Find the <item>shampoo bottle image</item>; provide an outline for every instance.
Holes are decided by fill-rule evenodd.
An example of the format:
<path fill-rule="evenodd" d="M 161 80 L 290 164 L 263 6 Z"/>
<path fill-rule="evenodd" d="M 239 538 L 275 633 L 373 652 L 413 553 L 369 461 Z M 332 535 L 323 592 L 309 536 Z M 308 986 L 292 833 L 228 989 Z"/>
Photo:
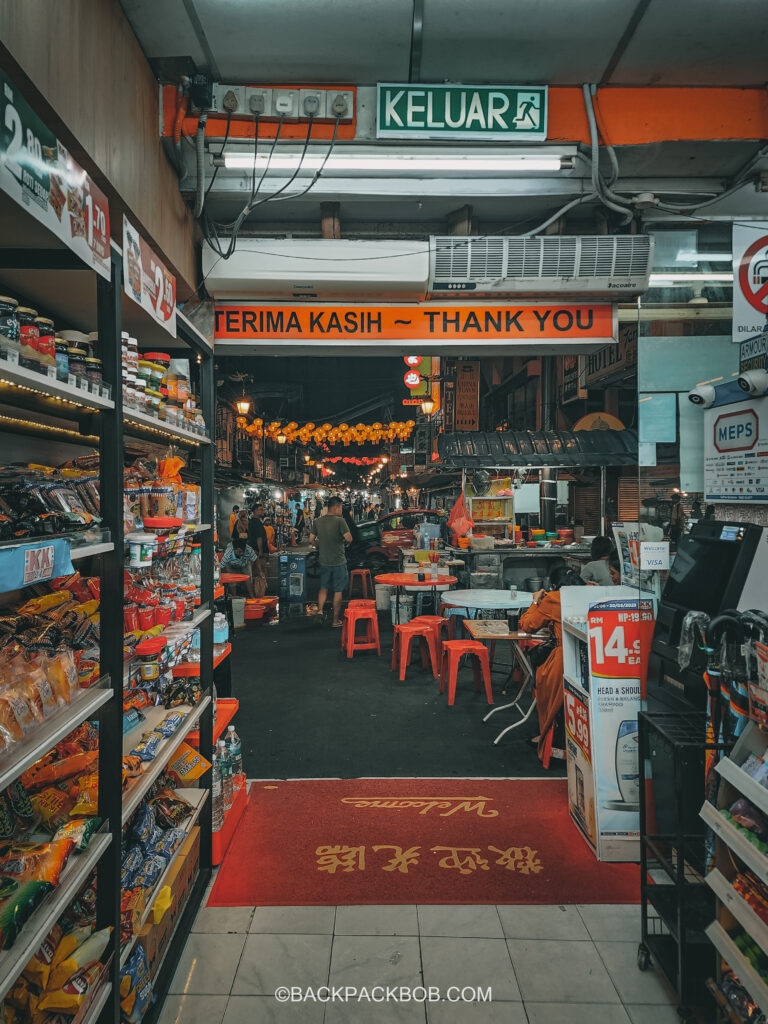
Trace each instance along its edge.
<path fill-rule="evenodd" d="M 637 810 L 639 806 L 639 788 L 640 784 L 639 767 L 638 732 L 636 721 L 625 721 L 620 724 L 617 736 L 615 756 L 615 763 L 617 782 L 622 801 L 628 809 Z"/>

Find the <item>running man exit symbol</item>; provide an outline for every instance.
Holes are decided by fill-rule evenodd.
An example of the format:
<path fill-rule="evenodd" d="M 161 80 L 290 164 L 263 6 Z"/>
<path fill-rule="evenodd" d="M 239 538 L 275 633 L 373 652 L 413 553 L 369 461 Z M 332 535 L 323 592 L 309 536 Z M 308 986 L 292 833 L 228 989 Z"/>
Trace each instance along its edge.
<path fill-rule="evenodd" d="M 539 128 L 541 123 L 541 105 L 540 107 L 541 95 L 539 92 L 519 92 L 518 98 L 516 114 L 514 118 L 514 122 L 518 127 L 531 129 L 535 130 Z"/>

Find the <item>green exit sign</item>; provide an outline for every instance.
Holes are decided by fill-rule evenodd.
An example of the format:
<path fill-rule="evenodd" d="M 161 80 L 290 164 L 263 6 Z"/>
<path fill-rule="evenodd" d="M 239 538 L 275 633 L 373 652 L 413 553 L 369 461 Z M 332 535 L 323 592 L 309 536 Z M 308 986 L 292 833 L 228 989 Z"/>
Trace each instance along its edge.
<path fill-rule="evenodd" d="M 436 139 L 527 141 L 544 141 L 547 137 L 547 87 L 391 84 L 379 83 L 377 89 L 377 138 L 413 138 Z"/>

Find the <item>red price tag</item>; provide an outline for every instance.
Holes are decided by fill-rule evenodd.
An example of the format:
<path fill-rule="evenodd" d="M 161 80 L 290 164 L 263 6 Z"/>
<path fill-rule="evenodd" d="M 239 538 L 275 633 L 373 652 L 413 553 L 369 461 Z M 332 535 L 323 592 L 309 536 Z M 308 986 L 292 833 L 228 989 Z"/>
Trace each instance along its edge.
<path fill-rule="evenodd" d="M 588 709 L 575 693 L 565 688 L 564 695 L 564 702 L 565 718 L 567 731 L 573 741 L 580 747 L 588 761 L 591 763 L 591 750 Z"/>
<path fill-rule="evenodd" d="M 107 197 L 92 183 L 90 179 L 86 177 L 83 200 L 86 231 L 86 239 L 91 250 L 100 259 L 109 259 L 110 253 L 110 232 L 109 209 Z"/>
<path fill-rule="evenodd" d="M 634 607 L 591 610 L 589 614 L 589 637 L 593 675 L 610 678 L 645 678 L 654 623 L 652 611 L 642 608 L 638 610 L 636 603 Z"/>
<path fill-rule="evenodd" d="M 167 322 L 174 313 L 176 305 L 176 284 L 175 277 L 168 272 L 165 267 L 153 258 L 150 259 L 150 276 L 151 283 L 152 301 L 156 314 L 161 321 Z"/>

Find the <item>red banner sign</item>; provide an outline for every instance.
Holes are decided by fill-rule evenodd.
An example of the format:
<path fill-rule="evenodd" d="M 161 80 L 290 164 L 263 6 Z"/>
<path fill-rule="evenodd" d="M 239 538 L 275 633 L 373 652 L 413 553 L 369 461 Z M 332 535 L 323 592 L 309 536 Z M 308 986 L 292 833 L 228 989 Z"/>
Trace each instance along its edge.
<path fill-rule="evenodd" d="M 176 336 L 176 280 L 124 215 L 123 220 L 123 243 L 124 253 L 123 276 L 125 293 L 144 309 L 158 323 L 174 337 Z"/>
<path fill-rule="evenodd" d="M 629 598 L 606 602 L 589 609 L 588 624 L 593 676 L 615 679 L 636 679 L 645 680 L 654 624 L 653 602 Z"/>

